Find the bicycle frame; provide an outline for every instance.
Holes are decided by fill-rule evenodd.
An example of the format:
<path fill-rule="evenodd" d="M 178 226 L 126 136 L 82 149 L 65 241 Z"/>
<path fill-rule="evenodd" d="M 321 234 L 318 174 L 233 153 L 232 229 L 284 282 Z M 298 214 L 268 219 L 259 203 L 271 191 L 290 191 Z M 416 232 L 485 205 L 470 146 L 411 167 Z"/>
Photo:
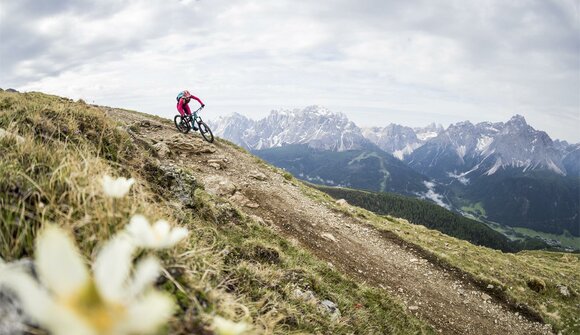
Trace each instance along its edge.
<path fill-rule="evenodd" d="M 194 111 L 189 115 L 187 115 L 188 121 L 192 123 L 192 127 L 194 124 L 193 124 L 194 122 L 198 123 L 202 121 L 200 116 L 198 114 L 203 108 L 204 107 L 199 107 L 198 109 Z"/>

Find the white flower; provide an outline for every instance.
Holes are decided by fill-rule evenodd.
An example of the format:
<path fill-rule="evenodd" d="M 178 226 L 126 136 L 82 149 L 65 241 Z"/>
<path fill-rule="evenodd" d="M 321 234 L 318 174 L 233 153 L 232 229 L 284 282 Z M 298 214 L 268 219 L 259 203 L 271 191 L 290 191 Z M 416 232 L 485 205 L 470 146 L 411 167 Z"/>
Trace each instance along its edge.
<path fill-rule="evenodd" d="M 121 234 L 109 241 L 98 254 L 93 267 L 94 279 L 70 237 L 61 229 L 54 227 L 47 227 L 36 239 L 36 268 L 41 285 L 26 272 L 17 270 L 7 271 L 5 267 L 0 274 L 0 285 L 5 285 L 14 291 L 20 299 L 25 313 L 42 327 L 57 335 L 148 334 L 154 332 L 171 317 L 174 307 L 172 299 L 168 296 L 152 289 L 152 284 L 160 272 L 160 265 L 155 258 L 146 258 L 137 264 L 133 276 L 129 279 L 135 247 L 125 235 Z"/>
<path fill-rule="evenodd" d="M 159 249 L 172 247 L 183 239 L 188 236 L 188 231 L 186 228 L 176 227 L 172 229 L 167 221 L 160 220 L 151 225 L 146 218 L 140 215 L 134 215 L 126 228 L 129 234 L 134 238 L 135 242 L 140 247 L 155 249 Z"/>
<path fill-rule="evenodd" d="M 131 187 L 135 181 L 133 178 L 127 179 L 123 177 L 118 178 L 114 179 L 108 175 L 104 175 L 101 180 L 102 187 L 104 192 L 106 196 L 114 198 L 121 198 L 125 196 L 129 191 Z"/>
<path fill-rule="evenodd" d="M 228 320 L 219 316 L 216 316 L 213 321 L 213 328 L 218 335 L 238 335 L 242 334 L 248 330 L 248 325 L 242 322 L 238 323 Z"/>

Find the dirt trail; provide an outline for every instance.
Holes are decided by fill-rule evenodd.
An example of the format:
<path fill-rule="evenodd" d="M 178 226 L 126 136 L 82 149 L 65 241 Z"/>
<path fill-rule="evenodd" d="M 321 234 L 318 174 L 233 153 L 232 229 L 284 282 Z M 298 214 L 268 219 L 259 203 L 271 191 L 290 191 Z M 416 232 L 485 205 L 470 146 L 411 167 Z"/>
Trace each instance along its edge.
<path fill-rule="evenodd" d="M 315 254 L 345 274 L 367 284 L 382 288 L 400 299 L 407 307 L 409 311 L 433 326 L 438 331 L 444 334 L 551 334 L 550 327 L 529 320 L 479 289 L 459 273 L 451 271 L 431 262 L 392 236 L 387 236 L 361 220 L 350 217 L 304 195 L 299 188 L 286 181 L 281 175 L 258 163 L 255 158 L 223 143 L 208 144 L 202 141 L 199 133 L 183 135 L 177 133 L 173 126 L 152 122 L 140 124 L 146 118 L 109 109 L 109 114 L 131 124 L 141 125 L 135 135 L 156 147 L 162 155 L 165 149 L 171 150 L 171 158 L 160 158 L 163 164 L 183 165 L 196 171 L 196 175 L 209 191 L 228 197 L 248 214 L 255 215 L 287 237 L 296 240 Z"/>

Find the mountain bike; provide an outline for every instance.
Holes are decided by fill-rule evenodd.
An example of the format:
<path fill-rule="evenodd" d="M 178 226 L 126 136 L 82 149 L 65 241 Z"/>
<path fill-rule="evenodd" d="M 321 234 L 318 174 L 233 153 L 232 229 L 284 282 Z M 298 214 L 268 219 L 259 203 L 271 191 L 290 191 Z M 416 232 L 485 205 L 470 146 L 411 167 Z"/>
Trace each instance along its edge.
<path fill-rule="evenodd" d="M 181 115 L 176 115 L 174 118 L 174 122 L 177 129 L 179 132 L 186 134 L 192 129 L 199 130 L 202 136 L 207 142 L 211 143 L 215 140 L 212 132 L 208 125 L 202 120 L 198 113 L 204 107 L 200 107 L 190 115 L 186 115 L 182 117 Z M 197 127 L 194 126 L 197 125 Z"/>

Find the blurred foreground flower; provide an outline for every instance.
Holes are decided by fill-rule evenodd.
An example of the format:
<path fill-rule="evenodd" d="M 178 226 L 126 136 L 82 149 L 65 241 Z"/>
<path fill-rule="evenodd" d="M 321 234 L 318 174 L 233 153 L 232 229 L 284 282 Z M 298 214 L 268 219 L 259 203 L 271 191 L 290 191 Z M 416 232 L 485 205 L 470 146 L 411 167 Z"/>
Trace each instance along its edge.
<path fill-rule="evenodd" d="M 134 215 L 126 229 L 130 235 L 134 238 L 135 243 L 140 247 L 155 249 L 159 249 L 172 247 L 183 239 L 188 236 L 188 231 L 186 228 L 180 227 L 171 228 L 168 222 L 163 220 L 158 221 L 152 225 L 149 222 L 143 215 Z"/>
<path fill-rule="evenodd" d="M 36 241 L 36 268 L 41 285 L 28 273 L 16 270 L 8 271 L 0 266 L 0 284 L 14 291 L 21 301 L 25 313 L 42 327 L 57 335 L 148 334 L 154 332 L 171 317 L 174 307 L 172 299 L 167 295 L 154 290 L 151 285 L 160 273 L 160 264 L 152 256 L 137 263 L 131 279 L 129 280 L 135 246 L 125 234 L 119 234 L 107 243 L 98 254 L 93 267 L 94 278 L 91 278 L 89 271 L 72 240 L 63 230 L 55 227 L 48 227 L 40 233 Z"/>
<path fill-rule="evenodd" d="M 108 175 L 103 175 L 101 182 L 105 195 L 109 197 L 116 198 L 121 198 L 125 196 L 129 191 L 131 187 L 135 181 L 133 178 L 128 179 L 121 177 L 115 179 Z"/>
<path fill-rule="evenodd" d="M 238 323 L 228 320 L 219 316 L 216 316 L 213 321 L 213 327 L 215 331 L 218 335 L 240 335 L 248 330 L 248 325 L 242 322 Z"/>

